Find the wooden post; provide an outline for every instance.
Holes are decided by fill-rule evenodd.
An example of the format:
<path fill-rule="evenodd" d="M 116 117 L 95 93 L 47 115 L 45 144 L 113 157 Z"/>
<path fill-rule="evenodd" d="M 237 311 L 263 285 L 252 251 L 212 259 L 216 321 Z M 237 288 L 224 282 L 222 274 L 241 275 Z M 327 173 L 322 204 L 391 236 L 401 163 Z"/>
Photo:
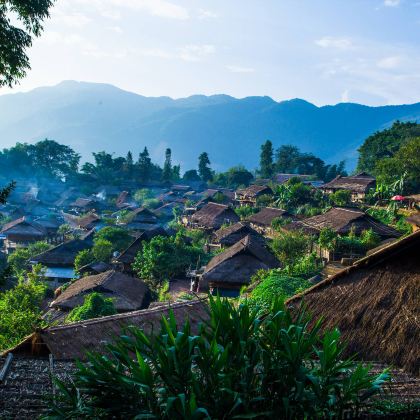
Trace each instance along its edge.
<path fill-rule="evenodd" d="M 11 363 L 13 358 L 13 354 L 11 353 L 9 353 L 6 358 L 4 365 L 0 372 L 0 383 L 4 382 L 6 379 L 10 369 Z"/>

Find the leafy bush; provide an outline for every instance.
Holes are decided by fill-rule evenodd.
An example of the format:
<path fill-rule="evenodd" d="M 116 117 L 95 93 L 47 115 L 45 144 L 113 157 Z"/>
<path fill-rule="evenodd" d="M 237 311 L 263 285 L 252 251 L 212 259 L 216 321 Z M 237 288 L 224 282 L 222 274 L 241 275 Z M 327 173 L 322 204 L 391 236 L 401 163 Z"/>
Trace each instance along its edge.
<path fill-rule="evenodd" d="M 110 226 L 106 226 L 101 229 L 95 233 L 95 242 L 99 240 L 105 240 L 110 242 L 113 246 L 113 251 L 117 251 L 121 252 L 127 248 L 133 241 L 133 237 L 130 235 L 128 231 L 120 227 Z"/>
<path fill-rule="evenodd" d="M 9 290 L 0 294 L 0 350 L 4 350 L 18 344 L 24 337 L 33 332 L 35 328 L 41 326 L 41 311 L 40 306 L 46 291 L 46 286 L 42 279 L 42 269 L 39 265 L 34 267 L 33 272 L 29 273 L 27 279 L 21 278 L 16 286 Z"/>
<path fill-rule="evenodd" d="M 27 248 L 20 248 L 16 249 L 13 253 L 8 256 L 8 262 L 14 275 L 18 277 L 24 273 L 28 266 L 30 258 L 49 250 L 52 246 L 46 242 L 40 241 L 29 245 Z"/>
<path fill-rule="evenodd" d="M 307 254 L 310 246 L 310 238 L 301 232 L 290 231 L 292 232 L 281 232 L 277 235 L 274 238 L 270 245 L 271 249 L 279 260 L 283 265 L 293 265 L 295 261 Z"/>
<path fill-rule="evenodd" d="M 253 289 L 249 297 L 249 304 L 253 307 L 257 307 L 261 310 L 266 311 L 270 310 L 275 300 L 284 300 L 305 289 L 311 285 L 308 281 L 301 278 L 284 275 L 280 270 L 273 270 L 266 272 L 265 278 Z"/>
<path fill-rule="evenodd" d="M 111 242 L 105 239 L 96 239 L 92 251 L 94 257 L 96 261 L 107 262 L 109 261 L 111 257 L 113 252 L 114 246 Z"/>
<path fill-rule="evenodd" d="M 271 223 L 272 228 L 277 231 L 281 231 L 281 227 L 282 227 L 288 224 L 292 221 L 292 219 L 287 217 L 277 217 L 273 219 Z"/>
<path fill-rule="evenodd" d="M 239 216 L 241 220 L 243 220 L 252 215 L 258 212 L 258 208 L 252 207 L 248 205 L 243 205 L 245 206 L 241 206 L 234 208 L 235 213 Z"/>
<path fill-rule="evenodd" d="M 112 315 L 116 313 L 112 298 L 104 298 L 101 294 L 97 292 L 93 292 L 85 297 L 82 305 L 76 307 L 72 310 L 70 312 L 66 319 L 66 322 L 75 322 L 89 319 L 96 318 L 103 316 Z"/>
<path fill-rule="evenodd" d="M 351 191 L 347 190 L 338 190 L 333 193 L 329 195 L 330 202 L 334 205 L 339 206 L 345 206 L 349 204 L 351 200 Z"/>
<path fill-rule="evenodd" d="M 90 249 L 86 249 L 81 251 L 76 255 L 74 263 L 74 268 L 76 273 L 78 273 L 80 269 L 81 268 L 95 261 L 95 257 Z"/>
<path fill-rule="evenodd" d="M 360 410 L 371 396 L 377 393 L 388 376 L 387 371 L 375 376 L 369 375 L 369 368 L 343 357 L 344 345 L 340 343 L 340 332 L 336 329 L 320 335 L 320 321 L 311 327 L 307 316 L 302 311 L 293 319 L 291 313 L 276 301 L 263 319 L 258 316 L 258 308 L 252 309 L 247 301 L 236 308 L 229 300 L 210 299 L 210 320 L 202 325 L 198 334 L 192 330 L 188 321 L 178 328 L 174 315 L 162 319 L 160 331 L 148 334 L 135 327 L 128 328 L 127 333 L 108 346 L 109 354 L 88 354 L 88 364 L 79 364 L 73 379 L 68 383 L 57 381 L 59 391 L 52 406 L 49 418 L 104 418 L 217 419 L 236 418 L 287 419 L 322 418 L 342 415 L 344 410 L 350 408 Z"/>
<path fill-rule="evenodd" d="M 298 277 L 308 279 L 315 276 L 320 273 L 323 267 L 321 263 L 319 258 L 313 253 L 302 256 L 291 264 L 286 265 L 281 271 L 284 275 Z"/>
<path fill-rule="evenodd" d="M 406 222 L 405 218 L 401 217 L 395 224 L 395 228 L 400 232 L 405 235 L 412 233 L 412 228 L 410 224 Z"/>

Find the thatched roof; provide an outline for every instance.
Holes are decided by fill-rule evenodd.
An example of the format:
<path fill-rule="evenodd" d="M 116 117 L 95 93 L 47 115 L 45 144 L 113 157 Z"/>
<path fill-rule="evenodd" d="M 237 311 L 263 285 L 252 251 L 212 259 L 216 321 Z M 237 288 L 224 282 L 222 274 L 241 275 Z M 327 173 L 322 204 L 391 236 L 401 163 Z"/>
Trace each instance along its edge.
<path fill-rule="evenodd" d="M 416 213 L 406 218 L 406 221 L 412 225 L 419 227 L 420 227 L 420 213 Z"/>
<path fill-rule="evenodd" d="M 286 301 L 289 307 L 298 307 L 303 301 L 314 319 L 324 318 L 323 328 L 330 329 L 337 326 L 342 333 L 343 340 L 349 343 L 349 353 L 356 353 L 364 360 L 373 360 L 402 367 L 419 376 L 420 358 L 419 346 L 420 338 L 420 308 L 419 304 L 420 278 L 420 261 L 418 252 L 420 248 L 420 230 L 358 261 L 353 265 Z"/>
<path fill-rule="evenodd" d="M 248 187 L 243 189 L 237 190 L 237 194 L 241 197 L 248 198 L 256 198 L 262 195 L 268 194 L 269 195 L 273 194 L 273 192 L 269 186 L 265 185 L 259 185 L 253 184 Z"/>
<path fill-rule="evenodd" d="M 244 238 L 248 235 L 251 235 L 258 239 L 262 242 L 265 242 L 265 238 L 256 231 L 246 224 L 242 222 L 238 222 L 225 228 L 222 228 L 214 232 L 213 238 L 214 242 L 221 244 L 223 246 L 231 246 L 235 244 L 239 241 Z"/>
<path fill-rule="evenodd" d="M 42 226 L 30 221 L 25 218 L 27 217 L 22 217 L 4 225 L 0 233 L 7 235 L 12 235 L 23 236 L 28 237 L 28 236 L 41 238 L 46 236 L 47 234 L 46 230 Z"/>
<path fill-rule="evenodd" d="M 144 282 L 136 278 L 117 271 L 110 270 L 103 273 L 80 278 L 67 287 L 51 304 L 51 306 L 65 310 L 70 310 L 77 306 L 83 304 L 85 295 L 95 292 L 100 292 L 105 297 L 112 297 L 114 300 L 114 305 L 117 311 L 130 311 L 142 308 L 145 303 L 145 299 L 147 298 L 148 288 Z"/>
<path fill-rule="evenodd" d="M 273 220 L 280 217 L 288 218 L 292 216 L 285 210 L 277 208 L 270 207 L 266 207 L 261 209 L 258 213 L 252 215 L 247 218 L 247 221 L 258 225 L 266 227 L 270 227 Z"/>
<path fill-rule="evenodd" d="M 238 215 L 234 212 L 232 208 L 222 204 L 214 203 L 210 202 L 193 214 L 191 218 L 192 222 L 209 229 L 218 229 L 225 223 L 231 223 L 238 222 L 240 219 Z"/>
<path fill-rule="evenodd" d="M 74 207 L 85 208 L 95 206 L 95 204 L 96 204 L 94 200 L 89 198 L 77 198 L 74 202 L 70 203 L 70 206 Z"/>
<path fill-rule="evenodd" d="M 63 213 L 64 220 L 71 226 L 75 228 L 90 229 L 92 229 L 96 223 L 100 221 L 100 217 L 95 213 L 90 213 L 84 216 L 80 217 L 72 215 L 67 213 Z"/>
<path fill-rule="evenodd" d="M 207 265 L 203 274 L 202 279 L 206 282 L 215 282 L 239 284 L 248 284 L 252 275 L 256 273 L 259 269 L 271 269 L 279 266 L 277 259 L 261 243 L 261 241 L 255 239 L 252 235 L 248 235 L 232 246 L 225 251 L 213 257 Z"/>
<path fill-rule="evenodd" d="M 371 229 L 382 238 L 397 237 L 402 236 L 399 232 L 392 228 L 378 221 L 362 211 L 354 208 L 342 208 L 336 207 L 327 211 L 326 213 L 290 223 L 283 228 L 287 230 L 301 230 L 308 234 L 318 235 L 321 229 L 328 227 L 332 229 L 338 234 L 344 235 L 349 233 L 353 227 L 355 234 L 360 235 L 365 230 Z"/>
<path fill-rule="evenodd" d="M 342 176 L 338 176 L 330 182 L 324 184 L 319 188 L 323 189 L 344 190 L 348 190 L 359 193 L 366 193 L 369 189 L 374 187 L 375 183 L 375 178 L 365 173 L 360 173 L 353 176 L 344 177 Z"/>
<path fill-rule="evenodd" d="M 143 241 L 148 241 L 156 236 L 168 236 L 166 231 L 161 227 L 156 227 L 158 228 L 151 229 L 143 232 L 129 245 L 127 249 L 123 251 L 119 257 L 115 261 L 126 264 L 131 264 L 134 262 L 135 258 L 140 250 L 142 249 L 142 245 Z"/>
<path fill-rule="evenodd" d="M 32 258 L 31 259 L 31 263 L 37 264 L 39 263 L 46 266 L 65 267 L 73 267 L 75 258 L 80 251 L 90 248 L 93 244 L 90 237 L 86 239 L 76 239 L 65 242 Z"/>
<path fill-rule="evenodd" d="M 189 318 L 194 333 L 198 333 L 198 324 L 208 319 L 208 310 L 205 301 L 197 300 L 161 306 L 156 308 L 136 311 L 93 319 L 44 329 L 29 336 L 13 349 L 9 349 L 4 354 L 11 352 L 15 354 L 38 354 L 42 355 L 51 354 L 57 359 L 66 360 L 85 359 L 86 351 L 104 351 L 104 346 L 116 337 L 124 334 L 126 326 L 136 326 L 148 333 L 159 329 L 162 316 L 167 317 L 171 309 L 179 326 Z"/>
<path fill-rule="evenodd" d="M 133 210 L 130 215 L 131 219 L 130 223 L 148 223 L 152 224 L 156 223 L 158 219 L 156 215 L 150 210 L 146 208 L 142 207 Z"/>
<path fill-rule="evenodd" d="M 112 269 L 112 265 L 101 261 L 97 262 L 94 262 L 86 265 L 78 269 L 78 273 L 81 275 L 88 274 L 98 274 L 103 273 Z"/>

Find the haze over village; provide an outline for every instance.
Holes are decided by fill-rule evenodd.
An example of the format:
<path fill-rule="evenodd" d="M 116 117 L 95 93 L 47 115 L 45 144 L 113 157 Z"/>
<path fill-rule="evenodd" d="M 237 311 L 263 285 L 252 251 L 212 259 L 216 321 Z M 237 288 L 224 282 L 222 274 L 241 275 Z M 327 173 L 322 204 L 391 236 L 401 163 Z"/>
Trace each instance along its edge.
<path fill-rule="evenodd" d="M 0 419 L 140 419 L 297 419 L 418 418 L 420 411 L 419 293 L 420 205 L 420 48 L 418 42 L 420 7 L 415 0 L 290 1 L 94 0 L 5 0 L 0 8 Z"/>

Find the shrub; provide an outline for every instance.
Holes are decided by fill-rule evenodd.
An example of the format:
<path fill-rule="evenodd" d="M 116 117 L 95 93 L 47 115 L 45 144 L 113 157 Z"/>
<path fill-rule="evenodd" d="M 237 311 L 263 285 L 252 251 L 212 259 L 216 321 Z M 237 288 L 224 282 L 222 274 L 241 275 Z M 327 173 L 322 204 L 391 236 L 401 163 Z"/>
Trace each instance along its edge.
<path fill-rule="evenodd" d="M 101 294 L 97 292 L 93 292 L 85 297 L 83 304 L 74 308 L 69 314 L 66 319 L 66 322 L 75 322 L 99 317 L 103 316 L 112 315 L 116 313 L 112 298 L 104 298 Z"/>
<path fill-rule="evenodd" d="M 128 231 L 120 227 L 110 226 L 106 226 L 101 229 L 95 233 L 95 244 L 99 240 L 105 240 L 110 242 L 113 246 L 113 251 L 117 251 L 121 252 L 127 248 L 133 241 L 133 237 L 129 233 Z"/>
<path fill-rule="evenodd" d="M 345 206 L 349 204 L 351 199 L 351 191 L 347 190 L 338 190 L 333 193 L 329 195 L 330 202 L 334 205 L 339 206 Z"/>
<path fill-rule="evenodd" d="M 103 418 L 218 419 L 235 418 L 290 419 L 341 417 L 345 408 L 360 410 L 371 396 L 377 393 L 388 376 L 386 370 L 378 375 L 369 375 L 369 368 L 343 357 L 344 345 L 340 343 L 340 332 L 336 329 L 320 335 L 320 321 L 310 327 L 309 319 L 302 311 L 293 319 L 291 313 L 276 301 L 263 319 L 245 302 L 236 308 L 229 300 L 210 299 L 210 320 L 202 325 L 198 333 L 193 332 L 188 320 L 178 328 L 174 315 L 162 319 L 160 330 L 148 334 L 135 327 L 129 327 L 126 334 L 107 347 L 109 352 L 105 355 L 90 354 L 86 365 L 79 364 L 72 380 L 66 383 L 55 380 L 59 387 L 50 412 L 50 418 Z"/>
<path fill-rule="evenodd" d="M 252 207 L 248 205 L 246 205 L 244 206 L 236 207 L 234 210 L 236 214 L 240 217 L 241 220 L 245 219 L 253 214 L 257 213 L 258 212 L 258 208 Z"/>
<path fill-rule="evenodd" d="M 283 265 L 293 265 L 295 261 L 304 256 L 308 252 L 310 245 L 310 238 L 301 232 L 295 231 L 289 232 L 282 232 L 275 236 L 270 246 L 272 250 L 279 260 Z"/>
<path fill-rule="evenodd" d="M 14 275 L 18 277 L 24 273 L 27 268 L 30 258 L 42 253 L 50 249 L 51 245 L 45 242 L 41 241 L 29 245 L 27 248 L 20 248 L 16 249 L 13 253 L 8 256 L 8 262 Z"/>

